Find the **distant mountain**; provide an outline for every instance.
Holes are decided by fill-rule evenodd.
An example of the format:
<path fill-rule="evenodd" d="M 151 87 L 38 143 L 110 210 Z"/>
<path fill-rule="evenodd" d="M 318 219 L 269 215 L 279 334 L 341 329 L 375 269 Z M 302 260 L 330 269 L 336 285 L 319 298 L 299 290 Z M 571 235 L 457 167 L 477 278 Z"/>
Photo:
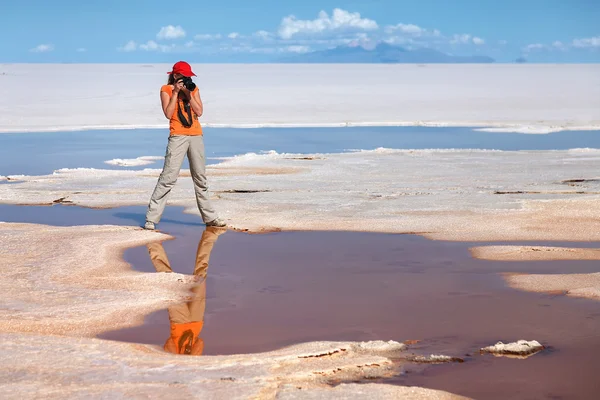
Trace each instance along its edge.
<path fill-rule="evenodd" d="M 342 46 L 331 49 L 306 53 L 283 58 L 276 61 L 286 63 L 492 63 L 496 60 L 486 56 L 455 56 L 446 54 L 436 50 L 425 48 L 410 50 L 384 43 L 381 43 L 371 50 L 365 49 L 359 46 L 352 47 L 348 46 Z"/>
<path fill-rule="evenodd" d="M 520 57 L 516 59 L 515 62 L 518 63 L 527 63 L 527 59 L 523 57 Z"/>

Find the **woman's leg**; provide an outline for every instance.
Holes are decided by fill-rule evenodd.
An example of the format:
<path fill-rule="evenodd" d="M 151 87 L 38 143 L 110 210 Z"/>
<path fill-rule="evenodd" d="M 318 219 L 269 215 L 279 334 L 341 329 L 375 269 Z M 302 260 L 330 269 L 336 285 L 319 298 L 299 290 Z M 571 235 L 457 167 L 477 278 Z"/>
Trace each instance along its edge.
<path fill-rule="evenodd" d="M 173 272 L 167 255 L 161 242 L 154 242 L 147 245 L 151 261 L 157 272 Z"/>
<path fill-rule="evenodd" d="M 196 259 L 194 271 L 194 275 L 202 278 L 206 278 L 210 255 L 217 240 L 220 235 L 226 232 L 224 228 L 207 227 L 203 233 L 197 248 Z"/>
<path fill-rule="evenodd" d="M 190 144 L 188 150 L 188 157 L 191 175 L 193 180 L 197 204 L 203 220 L 206 223 L 217 220 L 218 216 L 217 213 L 209 199 L 207 181 L 205 173 L 205 157 L 204 144 L 202 135 L 190 136 Z"/>
<path fill-rule="evenodd" d="M 176 182 L 184 159 L 189 147 L 189 140 L 187 136 L 179 135 L 174 135 L 169 137 L 164 166 L 153 193 L 150 200 L 146 216 L 146 220 L 155 224 L 159 222 L 165 207 L 168 195 Z"/>

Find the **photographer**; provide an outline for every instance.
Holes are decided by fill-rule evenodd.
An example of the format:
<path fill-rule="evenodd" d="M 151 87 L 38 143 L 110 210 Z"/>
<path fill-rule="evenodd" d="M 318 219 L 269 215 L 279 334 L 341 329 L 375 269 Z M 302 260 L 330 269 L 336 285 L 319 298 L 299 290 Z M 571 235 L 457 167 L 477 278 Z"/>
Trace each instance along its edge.
<path fill-rule="evenodd" d="M 160 219 L 165 207 L 168 195 L 177 180 L 186 153 L 189 161 L 191 175 L 193 180 L 197 204 L 203 220 L 207 226 L 223 227 L 227 225 L 219 218 L 208 197 L 207 180 L 205 174 L 205 155 L 202 128 L 198 119 L 203 113 L 203 106 L 198 89 L 191 79 L 194 74 L 189 64 L 183 61 L 176 62 L 169 73 L 168 84 L 161 87 L 160 95 L 163 111 L 166 118 L 170 120 L 170 132 L 163 169 L 150 200 L 146 216 L 145 229 L 154 230 Z"/>

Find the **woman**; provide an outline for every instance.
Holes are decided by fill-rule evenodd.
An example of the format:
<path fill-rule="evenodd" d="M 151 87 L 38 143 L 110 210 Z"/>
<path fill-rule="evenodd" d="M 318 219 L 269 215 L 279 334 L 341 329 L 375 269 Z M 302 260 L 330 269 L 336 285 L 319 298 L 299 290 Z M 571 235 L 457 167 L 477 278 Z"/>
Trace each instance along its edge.
<path fill-rule="evenodd" d="M 198 207 L 203 220 L 207 226 L 222 227 L 227 226 L 218 216 L 208 197 L 207 180 L 205 174 L 205 155 L 202 129 L 198 119 L 203 113 L 203 106 L 198 89 L 194 84 L 190 85 L 192 76 L 196 76 L 187 62 L 182 61 L 175 63 L 169 75 L 168 84 L 161 87 L 160 95 L 163 111 L 166 118 L 170 120 L 170 134 L 163 169 L 150 200 L 146 216 L 145 229 L 154 230 L 160 220 L 166 204 L 167 197 L 177 180 L 186 153 L 189 161 L 191 175 L 194 183 L 195 194 Z"/>
<path fill-rule="evenodd" d="M 165 351 L 177 354 L 196 355 L 201 355 L 204 347 L 204 340 L 199 337 L 204 325 L 204 318 L 206 303 L 206 284 L 207 272 L 211 253 L 219 236 L 226 232 L 224 228 L 207 227 L 203 233 L 197 248 L 194 275 L 198 282 L 192 289 L 191 299 L 186 303 L 174 305 L 168 308 L 170 327 L 170 335 L 164 345 Z M 157 272 L 172 273 L 172 268 L 162 243 L 156 242 L 147 245 L 151 261 Z"/>

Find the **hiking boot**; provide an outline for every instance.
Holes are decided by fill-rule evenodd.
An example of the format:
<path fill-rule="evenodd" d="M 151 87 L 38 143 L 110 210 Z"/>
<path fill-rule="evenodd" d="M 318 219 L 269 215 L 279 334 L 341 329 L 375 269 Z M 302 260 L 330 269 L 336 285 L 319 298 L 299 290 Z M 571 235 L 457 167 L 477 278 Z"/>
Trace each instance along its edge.
<path fill-rule="evenodd" d="M 205 223 L 207 227 L 217 227 L 222 228 L 227 226 L 227 225 L 224 221 L 219 218 L 216 218 L 215 220 L 208 222 Z"/>
<path fill-rule="evenodd" d="M 149 230 L 155 230 L 155 224 L 153 222 L 147 221 L 146 220 L 144 227 L 144 229 Z"/>

